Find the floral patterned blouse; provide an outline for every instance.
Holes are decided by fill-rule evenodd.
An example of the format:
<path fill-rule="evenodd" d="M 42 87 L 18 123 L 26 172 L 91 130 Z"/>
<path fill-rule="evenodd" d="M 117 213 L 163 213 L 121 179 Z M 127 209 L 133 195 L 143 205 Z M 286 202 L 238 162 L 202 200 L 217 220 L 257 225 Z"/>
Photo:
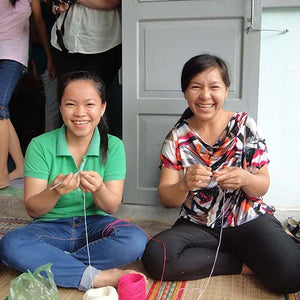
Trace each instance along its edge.
<path fill-rule="evenodd" d="M 217 141 L 213 146 L 207 144 L 201 138 L 189 125 L 187 121 L 185 120 L 178 124 L 170 131 L 165 140 L 161 152 L 161 166 L 167 167 L 180 171 L 183 177 L 186 168 L 194 164 L 200 164 L 211 167 L 212 171 L 220 170 L 225 167 L 238 167 L 243 168 L 252 173 L 256 173 L 260 168 L 269 163 L 265 141 L 260 132 L 255 121 L 244 112 L 242 113 L 236 112 L 233 115 L 226 128 L 222 139 Z M 180 216 L 188 219 L 192 222 L 212 227 L 231 227 L 237 226 L 252 220 L 265 213 L 274 213 L 274 208 L 265 204 L 262 197 L 249 197 L 242 189 L 232 190 L 223 190 L 213 178 L 206 188 L 190 191 L 187 196 L 181 210 Z"/>

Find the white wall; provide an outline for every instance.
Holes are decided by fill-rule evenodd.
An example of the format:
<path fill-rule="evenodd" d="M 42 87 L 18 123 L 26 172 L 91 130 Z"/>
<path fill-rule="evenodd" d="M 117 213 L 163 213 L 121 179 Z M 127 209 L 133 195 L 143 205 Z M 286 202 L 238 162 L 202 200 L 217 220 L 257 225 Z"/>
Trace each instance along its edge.
<path fill-rule="evenodd" d="M 300 211 L 300 7 L 278 8 L 263 8 L 262 28 L 271 29 L 290 30 L 285 34 L 280 34 L 276 32 L 268 31 L 262 31 L 261 59 L 260 82 L 258 113 L 258 122 L 262 129 L 266 138 L 269 152 L 269 156 L 271 161 L 269 167 L 271 179 L 271 185 L 268 193 L 265 197 L 265 202 L 273 205 L 277 208 L 285 210 L 294 209 Z"/>

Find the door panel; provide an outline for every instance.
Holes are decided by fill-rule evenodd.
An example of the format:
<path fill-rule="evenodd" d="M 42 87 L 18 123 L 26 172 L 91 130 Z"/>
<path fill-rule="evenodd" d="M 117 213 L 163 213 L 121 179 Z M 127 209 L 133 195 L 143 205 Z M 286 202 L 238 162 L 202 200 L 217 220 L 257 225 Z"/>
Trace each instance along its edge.
<path fill-rule="evenodd" d="M 230 65 L 235 62 L 239 62 L 234 65 L 233 74 L 240 73 L 240 64 L 242 52 L 242 19 L 202 20 L 198 20 L 163 21 L 157 22 L 140 22 L 140 36 L 139 47 L 140 59 L 139 72 L 144 75 L 139 78 L 139 99 L 151 97 L 152 98 L 162 98 L 175 97 L 181 100 L 182 96 L 179 85 L 180 81 L 180 75 L 183 64 L 190 58 L 196 54 L 205 53 L 212 53 L 227 58 Z M 236 77 L 233 81 L 231 98 L 240 98 L 240 78 Z M 226 41 L 219 39 L 215 39 L 216 36 L 226 36 Z M 185 45 L 185 53 L 182 53 L 183 48 L 179 45 Z M 159 48 L 156 42 L 159 41 Z M 171 55 L 172 59 L 168 59 Z"/>
<path fill-rule="evenodd" d="M 123 28 L 123 137 L 127 155 L 127 177 L 125 185 L 124 203 L 159 204 L 156 189 L 159 177 L 159 152 L 165 136 L 178 119 L 187 106 L 180 89 L 180 80 L 182 65 L 192 56 L 203 53 L 210 53 L 222 57 L 228 64 L 230 70 L 231 82 L 229 96 L 225 103 L 225 109 L 236 111 L 246 111 L 256 119 L 257 111 L 260 39 L 260 31 L 245 31 L 250 25 L 249 17 L 254 14 L 253 21 L 256 28 L 260 28 L 261 12 L 261 0 L 215 0 L 179 1 L 144 1 L 131 0 L 122 2 Z"/>

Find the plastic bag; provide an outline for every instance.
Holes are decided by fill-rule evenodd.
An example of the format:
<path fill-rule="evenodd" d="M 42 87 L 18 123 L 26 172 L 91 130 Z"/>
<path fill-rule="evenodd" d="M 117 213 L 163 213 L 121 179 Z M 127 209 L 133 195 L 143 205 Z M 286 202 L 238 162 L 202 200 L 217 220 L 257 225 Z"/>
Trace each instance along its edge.
<path fill-rule="evenodd" d="M 60 299 L 57 288 L 53 278 L 53 274 L 50 269 L 52 264 L 48 263 L 38 268 L 32 274 L 28 269 L 28 273 L 23 273 L 16 278 L 11 281 L 10 284 L 9 295 L 8 299 L 11 300 L 58 300 Z M 44 271 L 48 277 L 39 274 Z"/>

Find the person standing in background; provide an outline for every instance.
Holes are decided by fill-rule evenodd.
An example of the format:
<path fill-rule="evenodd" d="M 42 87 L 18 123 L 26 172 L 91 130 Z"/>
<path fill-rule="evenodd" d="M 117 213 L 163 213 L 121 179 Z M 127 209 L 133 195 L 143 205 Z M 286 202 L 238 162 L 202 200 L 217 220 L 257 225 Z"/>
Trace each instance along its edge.
<path fill-rule="evenodd" d="M 47 55 L 47 65 L 48 71 L 51 77 L 55 77 L 50 47 L 44 22 L 42 16 L 39 0 L 2 0 L 0 3 L 0 190 L 9 186 L 9 181 L 23 176 L 24 159 L 18 137 L 14 128 L 10 120 L 9 103 L 13 92 L 20 78 L 26 69 L 28 63 L 29 33 L 29 18 L 32 12 Z M 8 154 L 10 154 L 15 164 L 15 168 L 12 172 L 8 173 L 8 169 L 7 164 Z"/>
<path fill-rule="evenodd" d="M 48 72 L 47 67 L 47 56 L 40 38 L 36 24 L 31 15 L 30 22 L 30 57 L 34 62 L 38 73 L 42 81 L 45 97 L 45 131 L 48 132 L 55 129 L 59 127 L 60 123 L 60 118 L 59 107 L 57 97 L 57 78 L 51 78 Z M 40 0 L 41 7 L 43 19 L 45 23 L 46 28 L 49 38 L 51 35 L 51 31 L 52 27 L 55 22 L 55 17 L 51 11 L 50 5 L 42 0 Z"/>
<path fill-rule="evenodd" d="M 74 71 L 86 71 L 96 74 L 103 79 L 107 91 L 121 66 L 122 62 L 121 35 L 121 23 L 120 0 L 81 0 L 72 2 L 72 4 L 60 3 L 53 11 L 57 11 L 57 21 L 52 28 L 51 35 L 51 43 L 54 49 L 53 51 L 54 61 L 58 77 L 66 73 Z M 116 123 L 122 118 L 122 110 L 111 109 L 112 105 L 109 98 L 107 108 L 109 125 Z"/>

